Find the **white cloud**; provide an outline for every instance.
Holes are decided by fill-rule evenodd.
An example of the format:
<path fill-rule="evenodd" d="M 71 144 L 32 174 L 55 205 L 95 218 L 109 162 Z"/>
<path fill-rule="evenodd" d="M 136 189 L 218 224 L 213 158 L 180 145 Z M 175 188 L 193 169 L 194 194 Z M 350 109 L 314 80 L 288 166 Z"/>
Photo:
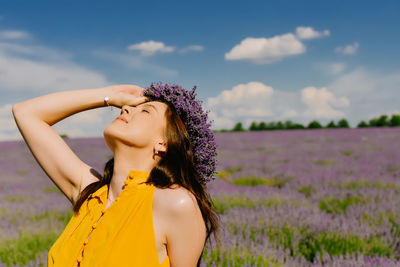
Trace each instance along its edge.
<path fill-rule="evenodd" d="M 309 107 L 302 113 L 308 117 L 317 118 L 338 118 L 346 115 L 344 112 L 333 108 L 335 107 L 341 108 L 349 106 L 350 101 L 345 97 L 336 98 L 333 93 L 329 91 L 324 87 L 319 90 L 314 87 L 307 87 L 301 90 L 301 101 Z"/>
<path fill-rule="evenodd" d="M 325 30 L 321 32 L 316 31 L 311 27 L 306 27 L 300 26 L 296 28 L 296 34 L 299 39 L 310 39 L 319 38 L 330 35 L 330 31 L 329 30 Z"/>
<path fill-rule="evenodd" d="M 269 102 L 274 93 L 274 91 L 272 87 L 267 86 L 260 82 L 248 82 L 250 83 L 236 85 L 230 90 L 224 90 L 217 96 L 208 98 L 206 104 L 207 109 L 213 111 L 209 113 L 210 119 L 214 120 L 213 126 L 218 128 L 231 127 L 234 121 L 245 119 L 247 117 L 263 117 L 271 115 L 271 111 L 268 105 Z"/>
<path fill-rule="evenodd" d="M 336 52 L 344 55 L 348 55 L 355 54 L 357 52 L 359 45 L 358 41 L 353 44 L 347 45 L 344 47 L 337 47 L 335 50 Z"/>
<path fill-rule="evenodd" d="M 224 104 L 239 105 L 244 102 L 258 100 L 256 101 L 261 101 L 268 100 L 273 93 L 273 88 L 266 86 L 262 83 L 258 82 L 250 82 L 246 84 L 240 84 L 233 87 L 232 90 L 225 90 L 220 93 L 218 97 L 212 97 L 208 99 L 208 103 L 213 106 L 220 104 Z"/>
<path fill-rule="evenodd" d="M 22 137 L 19 133 L 13 118 L 12 111 L 12 105 L 10 104 L 6 104 L 0 107 L 0 141 L 6 140 L 10 140 L 22 138 Z"/>
<path fill-rule="evenodd" d="M 344 97 L 336 98 L 332 92 L 324 88 L 318 89 L 314 87 L 307 87 L 299 92 L 288 92 L 277 90 L 260 82 L 248 82 L 250 83 L 236 85 L 230 90 L 225 90 L 215 97 L 207 98 L 206 107 L 210 111 L 209 116 L 213 120 L 212 127 L 216 129 L 231 129 L 237 121 L 244 122 L 244 127 L 248 128 L 252 121 L 280 121 L 291 120 L 293 122 L 306 124 L 310 119 L 333 119 L 345 115 L 340 109 L 349 106 L 349 101 Z"/>
<path fill-rule="evenodd" d="M 62 134 L 66 134 L 70 137 L 102 136 L 104 130 L 106 126 L 112 122 L 112 120 L 118 116 L 121 110 L 115 107 L 112 111 L 107 107 L 103 107 L 105 108 L 100 108 L 88 110 L 75 114 L 63 120 L 52 126 L 57 133 Z"/>
<path fill-rule="evenodd" d="M 337 79 L 327 86 L 334 94 L 344 96 L 351 101 L 351 105 L 348 109 L 347 113 L 355 123 L 365 119 L 373 114 L 386 114 L 398 110 L 399 105 L 398 101 L 400 94 L 400 72 L 384 73 L 385 74 L 377 73 L 360 67 L 349 72 L 339 76 Z"/>
<path fill-rule="evenodd" d="M 270 63 L 281 60 L 283 58 L 288 56 L 301 54 L 305 52 L 306 50 L 305 46 L 291 33 L 286 33 L 288 34 L 278 35 L 271 38 L 256 38 L 248 37 L 241 41 L 241 43 L 233 47 L 229 52 L 225 54 L 225 60 L 249 60 L 256 64 L 263 64 Z"/>
<path fill-rule="evenodd" d="M 179 51 L 181 53 L 186 53 L 190 51 L 203 51 L 204 49 L 204 47 L 200 45 L 191 45 L 189 46 L 188 46 L 184 48 Z"/>
<path fill-rule="evenodd" d="M 111 111 L 108 107 L 100 108 L 88 110 L 78 113 L 66 118 L 51 127 L 59 134 L 66 134 L 70 137 L 102 136 L 104 128 L 115 118 L 119 115 L 121 109 L 115 108 Z M 0 107 L 0 141 L 22 139 L 22 137 L 17 127 L 12 114 L 12 104 L 6 104 Z"/>
<path fill-rule="evenodd" d="M 14 30 L 6 30 L 4 31 L 0 31 L 0 39 L 27 39 L 31 38 L 30 34 L 26 32 L 22 31 Z"/>
<path fill-rule="evenodd" d="M 333 63 L 329 65 L 328 73 L 329 72 L 331 74 L 335 75 L 339 74 L 343 72 L 345 68 L 345 64 L 343 63 Z"/>
<path fill-rule="evenodd" d="M 289 120 L 306 125 L 312 120 L 316 120 L 325 125 L 331 120 L 347 119 L 351 127 L 356 127 L 358 123 L 385 114 L 390 118 L 391 114 L 400 114 L 398 102 L 400 94 L 400 71 L 382 74 L 362 68 L 357 68 L 346 73 L 339 74 L 333 82 L 321 88 L 309 86 L 297 91 L 289 92 L 272 88 L 260 82 L 252 82 L 245 84 L 240 84 L 222 92 L 215 97 L 207 98 L 206 108 L 211 111 L 209 117 L 214 120 L 211 128 L 218 129 L 231 129 L 237 121 L 244 122 L 244 127 L 248 127 L 252 121 L 282 121 Z M 258 91 L 253 88 L 264 88 Z M 253 94 L 247 92 L 254 92 Z"/>
<path fill-rule="evenodd" d="M 34 97 L 42 94 L 65 90 L 96 88 L 110 85 L 102 74 L 82 66 L 74 62 L 72 54 L 59 51 L 43 45 L 29 44 L 19 42 L 26 36 L 30 36 L 30 34 L 17 34 L 16 30 L 11 35 L 11 31 L 3 31 L 3 37 L 7 35 L 8 41 L 4 37 L 0 43 L 0 86 L 3 96 L 3 102 L 0 102 L 0 140 L 22 139 L 12 115 L 12 104 L 25 100 L 30 97 Z M 100 109 L 90 110 L 76 114 L 54 125 L 55 129 L 60 129 L 71 136 L 101 136 L 104 128 L 107 123 L 113 119 L 113 115 Z M 12 37 L 13 42 L 9 42 Z"/>
<path fill-rule="evenodd" d="M 248 60 L 255 64 L 266 64 L 278 61 L 285 57 L 302 54 L 306 52 L 306 46 L 299 40 L 304 39 L 311 39 L 318 38 L 330 35 L 330 31 L 326 30 L 319 32 L 315 31 L 312 27 L 306 27 L 300 26 L 296 28 L 296 34 L 288 33 L 268 38 L 258 38 L 248 37 L 242 40 L 240 44 L 235 45 L 229 52 L 225 54 L 225 60 Z"/>
<path fill-rule="evenodd" d="M 102 109 L 94 109 L 88 110 L 84 112 L 79 113 L 79 115 L 75 114 L 69 118 L 68 118 L 71 122 L 76 123 L 93 123 L 91 124 L 99 123 L 103 122 L 103 119 L 106 112 L 106 109 L 104 108 L 100 108 Z"/>
<path fill-rule="evenodd" d="M 10 104 L 6 104 L 0 107 L 0 132 L 4 132 L 6 131 L 8 132 L 15 126 L 13 121 L 12 110 L 12 105 Z"/>
<path fill-rule="evenodd" d="M 138 43 L 139 44 L 133 44 L 129 46 L 128 45 L 128 50 L 136 50 L 140 51 L 141 55 L 144 56 L 150 56 L 158 52 L 162 53 L 166 53 L 173 52 L 176 48 L 171 46 L 167 46 L 162 42 L 158 42 L 151 40 L 150 41 Z"/>
<path fill-rule="evenodd" d="M 90 70 L 75 63 L 64 57 L 62 53 L 58 53 L 54 50 L 41 46 L 35 46 L 5 43 L 0 43 L 0 87 L 7 91 L 16 90 L 41 91 L 54 91 L 78 89 L 102 87 L 107 85 L 106 78 L 100 73 Z"/>

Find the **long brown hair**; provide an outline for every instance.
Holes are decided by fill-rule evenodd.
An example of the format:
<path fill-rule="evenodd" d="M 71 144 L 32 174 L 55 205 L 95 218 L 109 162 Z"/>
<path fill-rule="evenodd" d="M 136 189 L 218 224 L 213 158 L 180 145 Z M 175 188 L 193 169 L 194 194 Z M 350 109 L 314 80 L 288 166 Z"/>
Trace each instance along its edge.
<path fill-rule="evenodd" d="M 172 104 L 155 99 L 152 100 L 157 101 L 164 102 L 168 106 L 165 112 L 165 116 L 167 123 L 164 133 L 167 139 L 167 150 L 163 153 L 161 158 L 155 167 L 151 170 L 146 184 L 152 184 L 159 188 L 169 188 L 173 185 L 176 184 L 187 189 L 195 196 L 206 226 L 206 235 L 205 246 L 212 232 L 216 241 L 220 243 L 219 235 L 220 223 L 219 215 L 213 208 L 213 202 L 206 186 L 199 181 L 195 166 L 192 145 L 189 134 L 185 126 L 175 108 Z M 81 206 L 90 195 L 100 189 L 103 185 L 110 184 L 113 173 L 114 161 L 112 157 L 105 165 L 103 175 L 99 181 L 89 184 L 80 194 L 77 201 L 73 205 L 74 214 L 77 214 Z M 200 264 L 204 248 L 197 262 L 198 267 Z"/>

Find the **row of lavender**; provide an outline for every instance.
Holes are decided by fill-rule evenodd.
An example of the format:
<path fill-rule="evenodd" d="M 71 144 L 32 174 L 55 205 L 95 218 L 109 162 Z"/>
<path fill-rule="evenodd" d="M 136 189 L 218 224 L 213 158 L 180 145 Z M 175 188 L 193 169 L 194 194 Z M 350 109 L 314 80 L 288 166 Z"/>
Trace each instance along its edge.
<path fill-rule="evenodd" d="M 221 219 L 220 244 L 211 239 L 211 244 L 207 244 L 203 256 L 203 266 L 400 266 L 400 260 L 400 173 L 400 129 L 388 128 L 338 129 L 221 133 L 216 134 L 218 147 L 218 177 L 208 185 Z M 0 166 L 2 170 L 0 188 L 0 261 L 7 265 L 45 266 L 47 250 L 64 228 L 71 215 L 71 206 L 67 200 L 41 170 L 23 142 L 2 142 L 0 146 Z M 85 139 L 65 139 L 71 148 L 86 162 L 100 171 L 111 153 L 101 138 Z"/>
<path fill-rule="evenodd" d="M 380 128 L 371 129 L 337 129 L 227 133 L 217 136 L 220 152 L 219 168 L 224 171 L 218 175 L 221 179 L 216 180 L 210 187 L 211 192 L 215 199 L 215 205 L 222 214 L 223 229 L 221 235 L 223 240 L 222 244 L 212 243 L 221 247 L 216 255 L 209 247 L 208 258 L 218 266 L 266 266 L 312 266 L 400 266 L 400 129 Z"/>

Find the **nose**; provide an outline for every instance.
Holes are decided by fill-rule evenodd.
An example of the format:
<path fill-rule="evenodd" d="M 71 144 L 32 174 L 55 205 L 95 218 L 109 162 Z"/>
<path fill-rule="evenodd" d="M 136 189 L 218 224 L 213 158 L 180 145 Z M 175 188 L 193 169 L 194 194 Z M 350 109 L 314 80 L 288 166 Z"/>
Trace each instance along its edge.
<path fill-rule="evenodd" d="M 129 114 L 130 114 L 131 109 L 130 111 L 131 106 L 127 105 L 125 105 L 121 107 L 121 114 L 119 115 L 125 114 L 123 113 Z"/>

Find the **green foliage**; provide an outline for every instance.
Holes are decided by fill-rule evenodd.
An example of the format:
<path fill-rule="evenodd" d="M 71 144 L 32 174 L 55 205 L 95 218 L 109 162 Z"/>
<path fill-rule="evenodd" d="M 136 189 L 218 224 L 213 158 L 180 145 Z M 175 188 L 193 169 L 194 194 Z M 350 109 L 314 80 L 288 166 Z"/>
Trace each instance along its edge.
<path fill-rule="evenodd" d="M 367 204 L 369 201 L 369 199 L 364 199 L 359 196 L 348 196 L 341 199 L 339 199 L 332 197 L 327 197 L 319 201 L 319 209 L 328 213 L 341 214 L 345 213 L 347 208 L 351 205 L 355 205 L 360 203 L 363 204 Z"/>
<path fill-rule="evenodd" d="M 312 185 L 308 185 L 306 186 L 302 186 L 297 189 L 298 192 L 304 194 L 305 197 L 307 198 L 311 196 L 311 194 L 316 192 L 316 190 Z"/>
<path fill-rule="evenodd" d="M 289 120 L 288 120 L 284 122 L 284 123 L 280 121 L 276 122 L 270 122 L 268 123 L 264 122 L 260 122 L 258 123 L 254 121 L 252 122 L 251 123 L 248 129 L 250 131 L 254 131 L 271 130 L 275 130 L 294 129 L 302 129 L 306 128 L 302 125 L 296 123 L 296 124 Z"/>
<path fill-rule="evenodd" d="M 265 122 L 260 122 L 259 126 L 259 130 L 267 130 L 267 126 Z"/>
<path fill-rule="evenodd" d="M 29 171 L 23 170 L 18 170 L 17 173 L 19 175 L 26 175 L 28 172 Z"/>
<path fill-rule="evenodd" d="M 397 171 L 397 169 L 400 169 L 400 166 L 398 167 L 392 165 L 388 165 L 386 169 L 386 171 L 390 173 L 393 172 Z"/>
<path fill-rule="evenodd" d="M 219 171 L 219 172 L 216 176 L 225 180 L 227 180 L 228 176 L 235 172 L 241 171 L 242 169 L 242 167 L 229 167 L 224 171 Z"/>
<path fill-rule="evenodd" d="M 240 251 L 237 245 L 232 248 L 228 250 L 223 247 L 219 247 L 215 249 L 209 250 L 206 246 L 201 259 L 208 263 L 213 262 L 218 266 L 236 266 L 243 266 L 247 264 L 250 266 L 257 266 L 280 267 L 285 266 L 276 259 L 271 256 L 265 255 L 256 255 L 249 248 L 243 247 Z M 207 267 L 211 266 L 209 263 Z"/>
<path fill-rule="evenodd" d="M 60 232 L 56 230 L 51 231 L 46 231 L 37 233 L 23 232 L 25 231 L 20 232 L 18 238 L 5 240 L 0 241 L 0 262 L 7 264 L 9 266 L 15 264 L 19 266 L 28 264 L 28 262 L 36 259 L 43 253 L 49 250 L 51 246 L 59 236 Z M 66 226 L 73 214 L 72 209 L 66 212 L 55 210 L 50 210 L 44 213 L 29 216 L 27 220 L 33 223 L 46 223 L 48 224 L 52 222 L 57 221 Z"/>
<path fill-rule="evenodd" d="M 330 121 L 326 126 L 326 128 L 336 128 L 337 127 L 334 122 L 335 121 Z"/>
<path fill-rule="evenodd" d="M 215 209 L 218 213 L 223 214 L 228 210 L 234 207 L 244 207 L 253 208 L 257 206 L 258 204 L 254 201 L 247 198 L 245 197 L 240 196 L 236 197 L 225 197 L 213 198 L 213 209 Z"/>
<path fill-rule="evenodd" d="M 258 126 L 257 122 L 255 122 L 253 121 L 249 127 L 250 132 L 251 131 L 254 131 L 259 130 L 259 126 Z"/>
<path fill-rule="evenodd" d="M 384 114 L 379 117 L 380 118 L 375 117 L 369 120 L 369 126 L 372 127 L 393 127 L 400 126 L 400 116 L 395 114 L 393 114 L 390 120 L 388 120 L 388 116 Z"/>
<path fill-rule="evenodd" d="M 213 198 L 213 204 L 212 202 L 213 207 L 218 213 L 222 214 L 226 213 L 229 209 L 236 207 L 257 208 L 262 207 L 260 206 L 273 207 L 276 209 L 278 205 L 282 204 L 282 200 L 278 198 L 274 198 L 262 199 L 258 201 L 250 199 L 246 197 L 242 196 L 223 196 L 221 197 L 217 197 Z"/>
<path fill-rule="evenodd" d="M 376 127 L 377 125 L 377 118 L 373 118 L 369 120 L 369 126 L 372 127 Z"/>
<path fill-rule="evenodd" d="M 381 115 L 378 119 L 376 123 L 376 126 L 381 127 L 386 126 L 390 125 L 389 124 L 387 120 L 387 115 Z"/>
<path fill-rule="evenodd" d="M 356 126 L 359 128 L 363 128 L 368 127 L 368 124 L 366 122 L 362 121 Z"/>
<path fill-rule="evenodd" d="M 275 122 L 274 121 L 266 123 L 262 121 L 258 123 L 256 121 L 252 121 L 248 129 L 247 130 L 251 131 L 274 130 L 284 130 L 305 129 L 336 128 L 351 128 L 348 122 L 344 117 L 336 123 L 332 120 L 324 127 L 316 120 L 311 121 L 306 128 L 303 124 L 295 123 L 291 122 L 293 121 L 288 120 L 284 122 L 279 121 Z M 378 118 L 374 118 L 370 119 L 368 123 L 364 121 L 359 122 L 357 126 L 358 128 L 369 127 L 400 127 L 400 115 L 396 114 L 392 115 L 389 121 L 388 116 L 383 114 Z M 222 130 L 213 130 L 213 132 L 221 132 L 242 131 L 246 131 L 246 129 L 243 129 L 242 123 L 238 121 L 232 130 L 220 129 Z"/>
<path fill-rule="evenodd" d="M 236 185 L 245 186 L 255 186 L 263 184 L 265 184 L 265 180 L 263 178 L 259 178 L 254 176 L 250 176 L 248 177 L 244 177 L 238 178 L 233 181 L 232 180 L 232 184 Z"/>
<path fill-rule="evenodd" d="M 344 150 L 340 152 L 342 153 L 342 154 L 346 156 L 350 156 L 350 155 L 354 153 L 352 152 L 354 151 Z"/>
<path fill-rule="evenodd" d="M 289 248 L 292 257 L 300 255 L 304 256 L 309 262 L 313 262 L 318 251 L 322 260 L 324 253 L 326 253 L 331 256 L 338 255 L 344 255 L 358 252 L 372 257 L 377 256 L 385 256 L 389 258 L 394 254 L 393 250 L 378 237 L 372 237 L 365 239 L 361 239 L 358 235 L 349 234 L 343 235 L 339 233 L 331 232 L 314 232 L 307 227 L 297 227 L 284 224 L 283 226 L 279 226 L 269 225 L 262 222 L 260 228 L 257 232 L 261 235 L 267 234 L 269 240 L 279 245 L 283 245 L 285 249 Z"/>
<path fill-rule="evenodd" d="M 67 134 L 60 134 L 60 137 L 65 138 L 69 138 Z"/>
<path fill-rule="evenodd" d="M 378 180 L 376 181 L 372 184 L 373 189 L 374 188 L 381 189 L 397 189 L 397 185 L 395 184 L 386 183 L 386 184 L 381 182 Z"/>
<path fill-rule="evenodd" d="M 337 127 L 340 128 L 350 128 L 349 124 L 346 119 L 342 118 L 344 119 L 339 120 L 338 125 Z"/>
<path fill-rule="evenodd" d="M 235 132 L 238 131 L 244 131 L 244 129 L 241 122 L 238 122 L 238 124 L 237 122 L 231 131 Z"/>
<path fill-rule="evenodd" d="M 317 121 L 315 120 L 311 121 L 308 125 L 307 128 L 312 129 L 322 128 L 321 124 Z"/>
<path fill-rule="evenodd" d="M 315 163 L 313 164 L 320 165 L 330 165 L 335 163 L 335 161 L 333 160 L 317 160 L 313 161 Z"/>
<path fill-rule="evenodd" d="M 244 177 L 238 178 L 233 181 L 232 180 L 232 184 L 242 186 L 255 186 L 263 184 L 274 187 L 282 188 L 285 184 L 291 180 L 292 180 L 292 177 L 288 177 L 284 178 L 283 177 L 275 176 L 271 178 L 260 178 L 253 176 L 247 176 L 249 177 Z"/>
<path fill-rule="evenodd" d="M 400 115 L 393 114 L 389 122 L 389 126 L 394 127 L 399 127 L 400 125 Z"/>
<path fill-rule="evenodd" d="M 53 221 L 58 221 L 62 223 L 63 225 L 67 225 L 67 224 L 73 215 L 73 211 L 69 210 L 66 212 L 61 211 L 52 209 L 54 210 L 51 210 L 44 212 L 46 213 L 32 215 L 26 219 L 32 222 L 40 222 L 45 220 L 50 222 Z"/>
<path fill-rule="evenodd" d="M 48 186 L 44 188 L 43 187 L 43 191 L 46 193 L 54 192 L 57 193 L 63 194 L 57 186 Z"/>
<path fill-rule="evenodd" d="M 375 256 L 375 254 L 382 256 L 389 256 L 393 253 L 391 249 L 382 243 L 384 242 L 377 238 L 371 238 L 368 240 L 362 240 L 358 235 L 349 235 L 343 236 L 337 233 L 314 233 L 307 231 L 304 232 L 298 244 L 298 252 L 303 255 L 308 261 L 313 262 L 318 251 L 322 259 L 325 250 L 330 256 L 351 254 L 356 252 L 371 256 Z"/>
<path fill-rule="evenodd" d="M 7 202 L 24 202 L 27 200 L 23 197 L 15 196 L 8 196 L 5 198 Z"/>
<path fill-rule="evenodd" d="M 241 171 L 243 168 L 241 167 L 229 167 L 225 170 L 230 174 L 232 174 L 232 173 Z"/>
<path fill-rule="evenodd" d="M 397 185 L 396 184 L 386 183 L 382 183 L 382 182 L 378 180 L 373 182 L 374 183 L 370 183 L 362 179 L 354 181 L 342 181 L 342 182 L 338 184 L 338 189 L 353 190 L 365 188 L 369 188 L 384 189 L 382 190 L 389 189 L 397 189 Z"/>
<path fill-rule="evenodd" d="M 339 184 L 338 185 L 338 189 L 354 190 L 357 189 L 366 188 L 370 188 L 370 184 L 364 180 L 362 179 L 355 181 L 345 181 Z"/>
<path fill-rule="evenodd" d="M 28 264 L 30 260 L 34 260 L 44 251 L 49 250 L 51 246 L 58 237 L 60 233 L 56 232 L 45 232 L 33 234 L 28 232 L 22 232 L 18 238 L 14 239 L 5 240 L 1 241 L 0 246 L 0 261 L 8 266 L 10 266 L 14 264 L 19 266 Z"/>

